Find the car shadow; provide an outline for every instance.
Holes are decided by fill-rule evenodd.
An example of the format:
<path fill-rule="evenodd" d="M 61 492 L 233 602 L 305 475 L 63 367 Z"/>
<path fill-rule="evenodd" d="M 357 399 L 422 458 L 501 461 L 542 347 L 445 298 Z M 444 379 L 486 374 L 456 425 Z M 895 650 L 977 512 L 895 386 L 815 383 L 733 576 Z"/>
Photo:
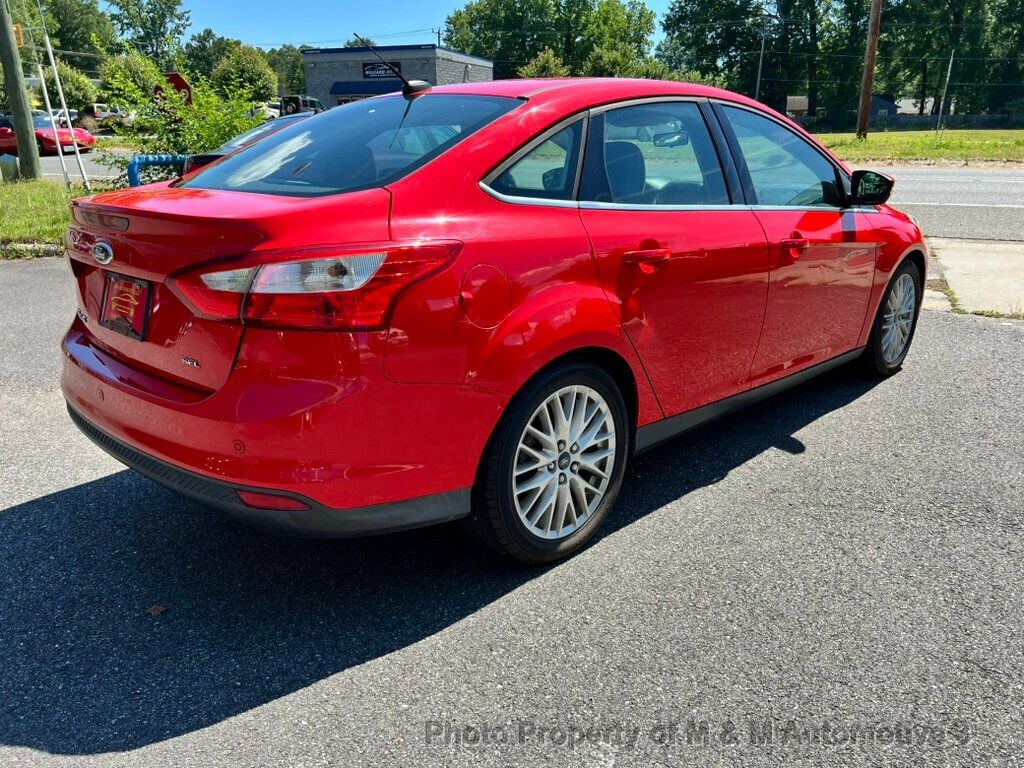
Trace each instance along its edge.
<path fill-rule="evenodd" d="M 364 539 L 322 542 L 262 536 L 125 471 L 0 511 L 0 742 L 60 754 L 91 754 L 132 749 L 203 728 L 428 637 L 507 594 L 544 571 L 513 565 L 482 550 L 455 525 Z M 749 459 L 774 446 L 796 453 L 805 450 L 793 433 L 864 394 L 873 385 L 841 369 L 637 458 L 601 539 L 694 489 L 715 483 Z"/>

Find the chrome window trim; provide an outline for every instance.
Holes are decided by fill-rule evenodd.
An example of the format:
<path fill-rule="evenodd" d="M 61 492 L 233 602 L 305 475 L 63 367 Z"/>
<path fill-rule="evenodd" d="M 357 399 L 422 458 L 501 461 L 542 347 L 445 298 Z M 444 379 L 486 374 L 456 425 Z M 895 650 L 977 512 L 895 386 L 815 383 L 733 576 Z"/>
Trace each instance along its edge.
<path fill-rule="evenodd" d="M 727 204 L 681 205 L 662 205 L 585 201 L 580 201 L 577 206 L 582 210 L 613 210 L 655 212 L 674 212 L 687 211 L 691 212 L 708 211 L 737 211 L 741 210 L 754 211 L 778 211 L 833 212 L 840 213 L 858 211 L 873 213 L 878 213 L 876 208 L 853 207 L 841 208 L 833 206 L 792 206 L 770 205 L 751 205 L 743 203 Z"/>
<path fill-rule="evenodd" d="M 588 137 L 589 119 L 588 109 L 573 114 L 552 126 L 516 150 L 481 179 L 479 185 L 484 192 L 502 202 L 514 204 L 543 205 L 558 207 L 578 207 L 576 200 L 578 193 L 585 149 Z M 561 131 L 579 121 L 582 123 L 574 183 L 568 200 L 514 195 L 510 195 L 499 192 L 490 186 L 492 182 L 529 153 Z"/>
<path fill-rule="evenodd" d="M 626 107 L 655 103 L 678 102 L 706 103 L 710 100 L 706 97 L 687 95 L 680 95 L 655 96 L 640 97 L 632 99 L 604 104 L 590 108 L 589 112 L 591 116 Z"/>
<path fill-rule="evenodd" d="M 542 206 L 564 208 L 580 208 L 579 202 L 575 200 L 563 200 L 547 198 L 540 198 L 508 195 L 499 192 L 488 186 L 484 181 L 480 181 L 478 185 L 482 191 L 500 202 L 511 204 L 520 205 Z"/>

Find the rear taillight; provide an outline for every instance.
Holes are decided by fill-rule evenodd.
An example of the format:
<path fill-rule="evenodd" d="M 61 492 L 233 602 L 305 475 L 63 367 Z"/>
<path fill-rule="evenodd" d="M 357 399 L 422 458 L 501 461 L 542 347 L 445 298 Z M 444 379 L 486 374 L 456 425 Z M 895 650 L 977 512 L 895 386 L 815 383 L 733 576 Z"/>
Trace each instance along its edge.
<path fill-rule="evenodd" d="M 275 328 L 368 330 L 385 328 L 396 297 L 406 287 L 451 263 L 462 246 L 458 242 L 447 241 L 269 252 L 249 257 L 230 266 L 206 267 L 170 279 L 170 286 L 196 313 L 209 318 L 241 321 L 248 325 Z"/>

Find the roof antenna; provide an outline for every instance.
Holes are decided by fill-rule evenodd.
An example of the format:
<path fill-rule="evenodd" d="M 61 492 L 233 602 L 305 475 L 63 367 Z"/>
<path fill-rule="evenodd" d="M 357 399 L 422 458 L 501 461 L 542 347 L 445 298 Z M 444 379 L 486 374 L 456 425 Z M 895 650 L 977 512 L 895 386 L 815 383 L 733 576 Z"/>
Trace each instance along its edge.
<path fill-rule="evenodd" d="M 394 66 L 380 55 L 367 40 L 356 33 L 353 33 L 355 39 L 361 43 L 369 50 L 397 77 L 403 82 L 402 95 L 407 98 L 410 98 L 421 92 L 428 90 L 432 87 L 430 83 L 422 80 L 409 80 Z"/>

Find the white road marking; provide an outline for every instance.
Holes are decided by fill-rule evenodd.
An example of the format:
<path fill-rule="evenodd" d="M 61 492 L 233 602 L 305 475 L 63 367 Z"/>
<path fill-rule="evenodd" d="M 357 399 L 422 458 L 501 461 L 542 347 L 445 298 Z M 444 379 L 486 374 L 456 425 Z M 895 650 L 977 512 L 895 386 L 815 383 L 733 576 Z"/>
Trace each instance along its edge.
<path fill-rule="evenodd" d="M 974 204 L 970 203 L 952 203 L 930 202 L 895 200 L 891 200 L 890 203 L 896 206 L 912 206 L 947 207 L 982 208 L 1020 209 L 1024 209 L 1024 204 L 1001 204 L 979 203 Z"/>

